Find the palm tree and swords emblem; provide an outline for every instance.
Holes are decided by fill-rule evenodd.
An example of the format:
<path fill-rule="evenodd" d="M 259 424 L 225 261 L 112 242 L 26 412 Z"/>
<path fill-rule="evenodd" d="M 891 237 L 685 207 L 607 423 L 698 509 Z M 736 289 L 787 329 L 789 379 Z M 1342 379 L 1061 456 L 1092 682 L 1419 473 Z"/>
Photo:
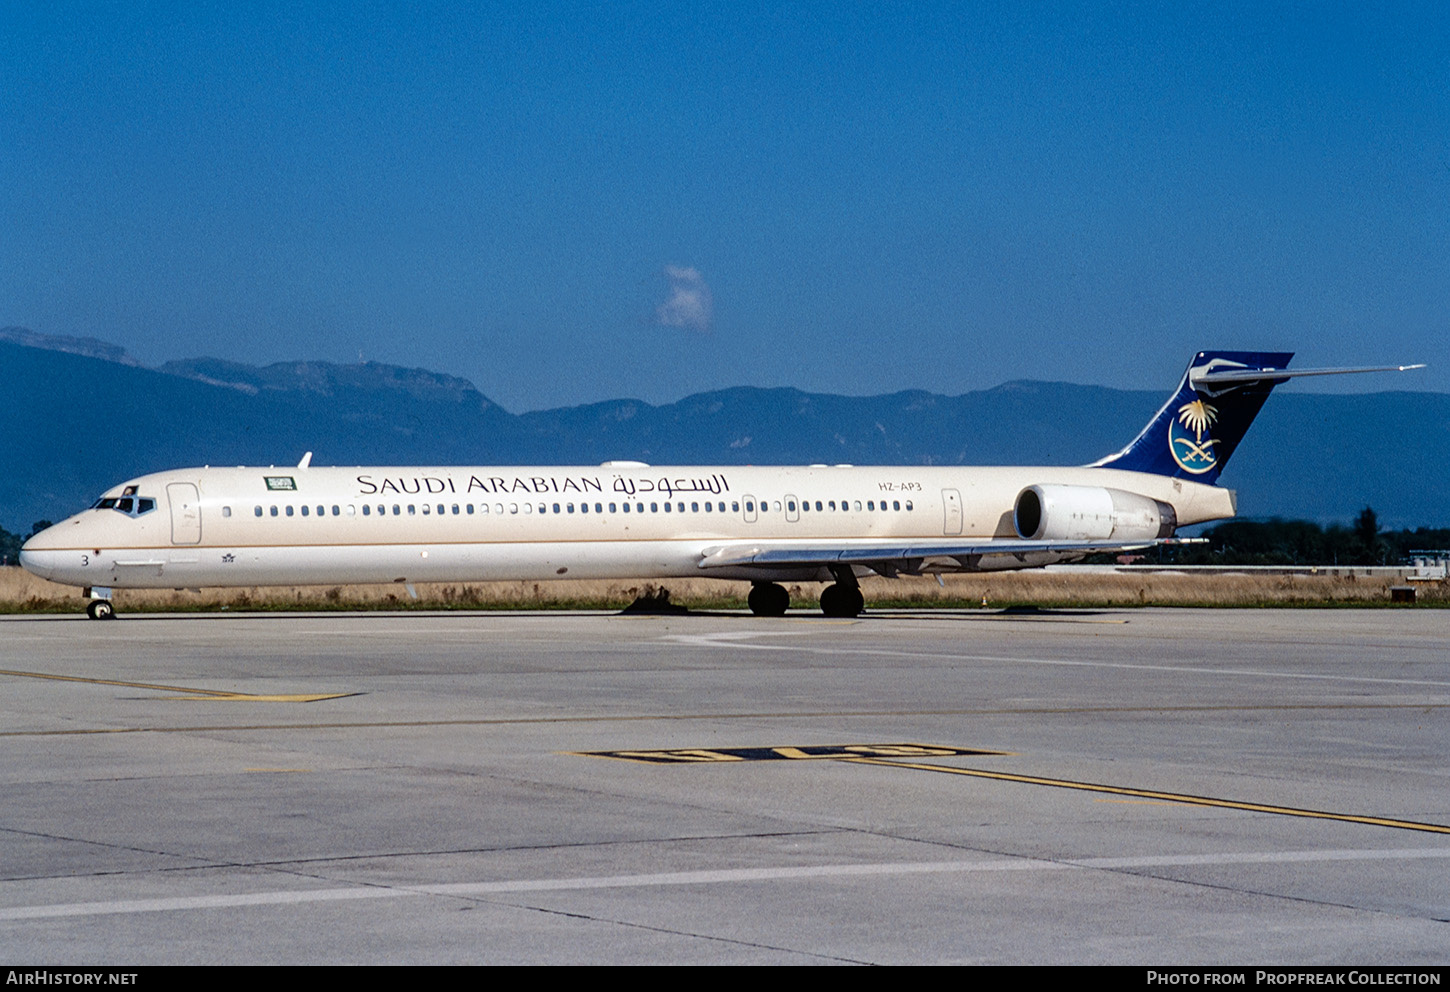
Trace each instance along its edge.
<path fill-rule="evenodd" d="M 1177 418 L 1171 421 L 1169 427 L 1170 450 L 1176 463 L 1189 473 L 1202 474 L 1215 467 L 1217 459 L 1212 449 L 1219 441 L 1207 435 L 1209 428 L 1217 420 L 1218 410 L 1198 397 L 1179 408 Z"/>

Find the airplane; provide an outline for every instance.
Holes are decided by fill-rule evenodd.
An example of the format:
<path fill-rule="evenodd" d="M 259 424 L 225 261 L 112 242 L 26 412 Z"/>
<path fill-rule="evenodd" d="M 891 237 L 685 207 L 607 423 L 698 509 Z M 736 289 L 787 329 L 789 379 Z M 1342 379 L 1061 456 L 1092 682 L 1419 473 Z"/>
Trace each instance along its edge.
<path fill-rule="evenodd" d="M 1413 369 L 1423 365 L 1287 370 L 1293 352 L 1201 351 L 1192 359 L 1175 392 L 1136 437 L 1119 452 L 1080 467 L 954 467 L 814 465 L 797 467 L 656 467 L 632 460 L 573 467 L 312 467 L 310 451 L 295 468 L 191 468 L 145 475 L 108 490 L 89 508 L 32 536 L 19 553 L 22 566 L 40 577 L 84 588 L 91 619 L 114 618 L 113 589 L 399 583 L 511 580 L 710 577 L 751 582 L 748 605 L 755 615 L 783 616 L 791 603 L 783 582 L 826 582 L 819 606 L 828 617 L 855 617 L 865 607 L 858 578 L 1031 568 L 1175 542 L 1178 527 L 1234 517 L 1237 494 L 1214 484 L 1273 388 L 1293 377 Z"/>

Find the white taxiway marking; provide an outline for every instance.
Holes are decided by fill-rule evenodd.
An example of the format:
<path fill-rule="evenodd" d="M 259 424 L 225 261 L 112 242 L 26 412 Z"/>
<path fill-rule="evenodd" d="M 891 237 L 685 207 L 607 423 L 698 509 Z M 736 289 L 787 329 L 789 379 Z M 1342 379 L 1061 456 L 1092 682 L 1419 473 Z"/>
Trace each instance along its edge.
<path fill-rule="evenodd" d="M 1069 859 L 1058 861 L 1007 858 L 975 861 L 911 862 L 687 871 L 681 872 L 405 886 L 373 886 L 24 906 L 0 909 L 0 921 L 193 910 L 414 897 L 427 895 L 460 897 L 593 889 L 725 884 L 842 877 L 1011 871 L 1110 870 L 1218 865 L 1437 859 L 1450 859 L 1450 847 L 1405 849 L 1262 852 Z"/>
<path fill-rule="evenodd" d="M 782 644 L 742 643 L 747 638 L 803 634 L 808 631 L 775 631 L 771 632 L 733 632 L 699 635 L 670 635 L 660 639 L 700 647 L 726 647 L 734 649 L 832 655 L 863 655 L 880 658 L 884 657 L 1047 666 L 1102 668 L 1181 674 L 1229 675 L 1268 678 L 1450 688 L 1450 681 L 1284 672 L 1247 669 L 1143 664 L 1120 662 L 976 655 L 939 652 L 907 652 L 871 648 L 817 647 L 797 642 Z"/>

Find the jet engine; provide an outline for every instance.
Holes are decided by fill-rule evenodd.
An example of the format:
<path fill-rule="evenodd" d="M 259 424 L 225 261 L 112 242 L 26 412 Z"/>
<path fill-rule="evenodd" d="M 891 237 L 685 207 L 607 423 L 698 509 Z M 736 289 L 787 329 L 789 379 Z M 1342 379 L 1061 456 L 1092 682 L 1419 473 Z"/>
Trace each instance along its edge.
<path fill-rule="evenodd" d="M 1023 490 L 1017 498 L 1014 509 L 1014 527 L 1021 538 L 1029 540 L 1148 540 L 1172 536 L 1177 524 L 1176 513 L 1172 506 L 1146 496 L 1108 488 L 1070 485 L 1033 485 Z"/>

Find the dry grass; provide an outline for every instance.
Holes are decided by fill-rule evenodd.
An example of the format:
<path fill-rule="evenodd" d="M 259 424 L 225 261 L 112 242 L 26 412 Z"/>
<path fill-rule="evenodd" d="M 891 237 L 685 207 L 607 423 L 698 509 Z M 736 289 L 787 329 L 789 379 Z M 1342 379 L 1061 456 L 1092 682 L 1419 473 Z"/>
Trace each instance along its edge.
<path fill-rule="evenodd" d="M 1064 606 L 1200 606 L 1213 607 L 1389 605 L 1389 586 L 1404 582 L 1384 577 L 1303 575 L 1212 575 L 1026 571 L 945 577 L 944 588 L 931 578 L 867 579 L 862 584 L 868 606 L 902 608 L 1007 607 L 1017 605 Z M 163 590 L 118 590 L 114 599 L 120 611 L 408 609 L 621 609 L 640 595 L 668 589 L 671 601 L 694 609 L 744 609 L 748 584 L 706 579 L 651 581 L 564 580 L 544 582 L 492 582 L 417 585 L 417 601 L 398 585 L 210 589 L 199 592 Z M 0 612 L 72 612 L 85 606 L 79 589 L 47 582 L 17 568 L 0 568 Z M 1416 582 L 1420 605 L 1450 606 L 1450 583 Z M 790 584 L 793 605 L 804 607 L 815 604 L 822 586 L 817 583 Z"/>

